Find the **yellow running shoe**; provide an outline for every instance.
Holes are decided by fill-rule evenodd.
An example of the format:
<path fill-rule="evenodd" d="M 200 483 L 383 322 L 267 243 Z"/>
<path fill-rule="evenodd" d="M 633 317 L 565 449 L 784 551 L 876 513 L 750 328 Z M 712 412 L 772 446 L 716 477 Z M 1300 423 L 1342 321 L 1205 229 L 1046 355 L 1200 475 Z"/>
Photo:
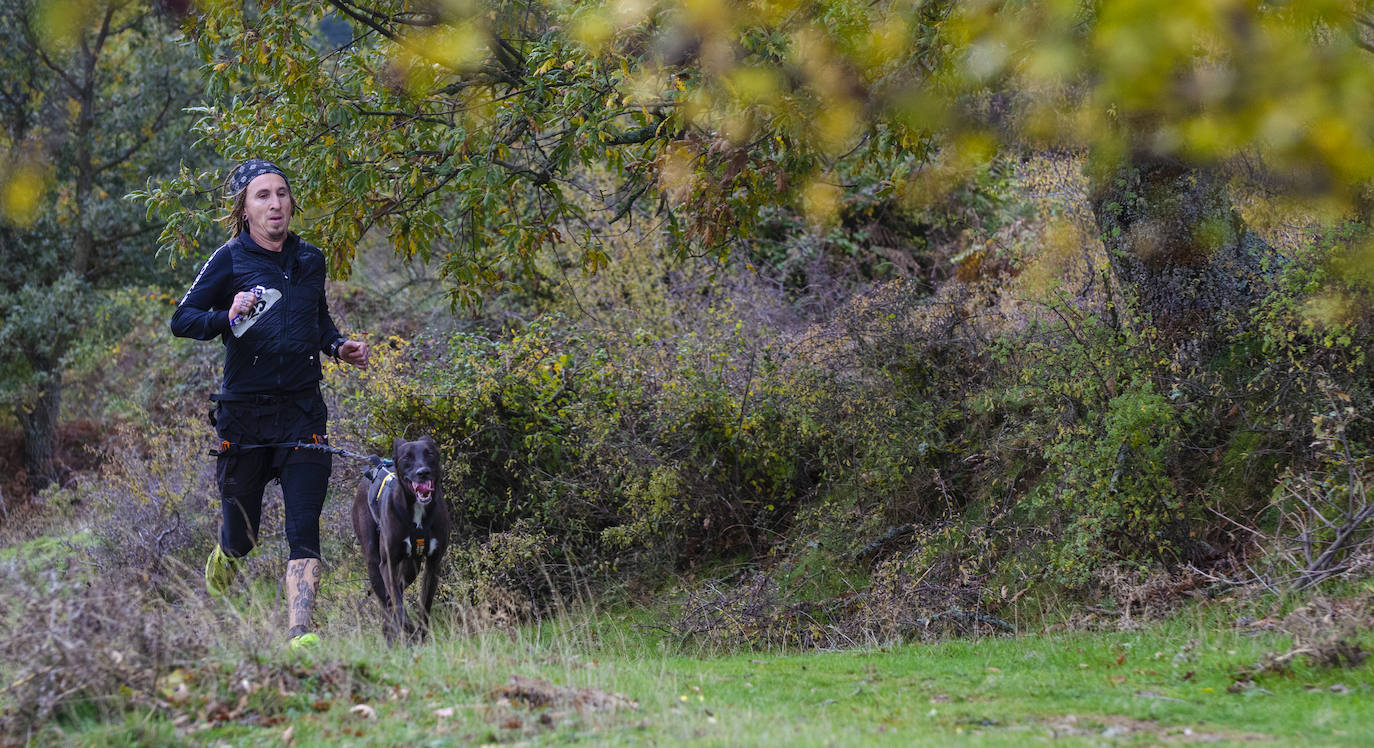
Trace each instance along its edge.
<path fill-rule="evenodd" d="M 288 643 L 290 648 L 294 651 L 301 651 L 314 649 L 321 644 L 321 639 L 316 633 L 305 631 L 305 626 L 298 626 L 292 628 L 288 633 L 289 639 Z"/>
<path fill-rule="evenodd" d="M 229 556 L 222 551 L 218 543 L 207 559 L 205 570 L 205 580 L 207 592 L 214 597 L 221 597 L 228 594 L 236 576 L 238 563 L 238 559 Z"/>

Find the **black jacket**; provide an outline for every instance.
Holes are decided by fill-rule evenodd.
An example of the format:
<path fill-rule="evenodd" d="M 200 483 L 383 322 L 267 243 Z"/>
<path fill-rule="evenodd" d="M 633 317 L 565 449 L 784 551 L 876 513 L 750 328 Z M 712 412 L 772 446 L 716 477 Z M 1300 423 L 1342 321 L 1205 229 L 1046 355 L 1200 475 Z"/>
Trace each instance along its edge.
<path fill-rule="evenodd" d="M 315 388 L 322 377 L 320 354 L 334 355 L 343 339 L 328 312 L 325 291 L 326 263 L 322 251 L 290 233 L 280 253 L 266 250 L 253 241 L 245 231 L 216 250 L 201 270 L 173 314 L 170 325 L 174 335 L 207 341 L 219 335 L 225 347 L 224 379 L 221 392 L 235 394 L 276 394 L 293 393 Z M 238 337 L 233 336 L 227 313 L 235 294 L 257 286 L 276 290 L 282 295 Z"/>

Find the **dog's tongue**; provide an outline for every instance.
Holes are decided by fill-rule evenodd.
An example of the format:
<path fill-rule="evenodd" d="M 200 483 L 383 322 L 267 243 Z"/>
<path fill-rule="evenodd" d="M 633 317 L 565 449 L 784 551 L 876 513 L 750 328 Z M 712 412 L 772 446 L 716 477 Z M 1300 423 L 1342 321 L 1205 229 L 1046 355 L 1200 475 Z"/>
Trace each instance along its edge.
<path fill-rule="evenodd" d="M 426 481 L 413 484 L 414 490 L 418 498 L 422 501 L 427 501 L 431 499 L 434 489 L 433 481 Z"/>

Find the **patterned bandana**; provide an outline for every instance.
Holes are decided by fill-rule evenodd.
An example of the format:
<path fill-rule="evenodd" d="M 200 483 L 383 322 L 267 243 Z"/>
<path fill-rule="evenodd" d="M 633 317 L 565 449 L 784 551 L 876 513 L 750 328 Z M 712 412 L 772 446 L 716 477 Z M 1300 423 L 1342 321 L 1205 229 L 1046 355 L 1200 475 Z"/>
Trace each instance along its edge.
<path fill-rule="evenodd" d="M 287 183 L 288 191 L 290 188 L 289 181 L 283 171 L 273 163 L 259 159 L 249 159 L 236 167 L 232 173 L 228 184 L 229 188 L 228 192 L 231 197 L 237 194 L 248 186 L 253 179 L 264 174 L 276 174 L 282 177 Z"/>

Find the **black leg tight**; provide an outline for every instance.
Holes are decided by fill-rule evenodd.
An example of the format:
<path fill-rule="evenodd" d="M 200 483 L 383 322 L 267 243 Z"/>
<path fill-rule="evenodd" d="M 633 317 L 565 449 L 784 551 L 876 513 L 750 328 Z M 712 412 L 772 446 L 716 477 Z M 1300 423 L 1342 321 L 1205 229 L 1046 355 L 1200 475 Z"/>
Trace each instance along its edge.
<path fill-rule="evenodd" d="M 221 494 L 222 523 L 220 533 L 220 546 L 231 557 L 244 557 L 256 545 L 260 524 L 263 492 L 267 483 L 275 477 L 280 481 L 283 494 L 285 531 L 290 548 L 289 559 L 320 558 L 319 521 L 327 490 L 332 465 L 330 454 L 296 449 L 286 454 L 283 450 L 257 449 L 220 457 L 217 467 Z"/>
<path fill-rule="evenodd" d="M 320 559 L 320 541 L 319 522 L 326 495 L 331 468 L 329 456 L 325 455 L 323 464 L 317 461 L 288 462 L 282 469 L 280 478 L 284 499 L 284 526 L 290 549 L 289 559 Z"/>

